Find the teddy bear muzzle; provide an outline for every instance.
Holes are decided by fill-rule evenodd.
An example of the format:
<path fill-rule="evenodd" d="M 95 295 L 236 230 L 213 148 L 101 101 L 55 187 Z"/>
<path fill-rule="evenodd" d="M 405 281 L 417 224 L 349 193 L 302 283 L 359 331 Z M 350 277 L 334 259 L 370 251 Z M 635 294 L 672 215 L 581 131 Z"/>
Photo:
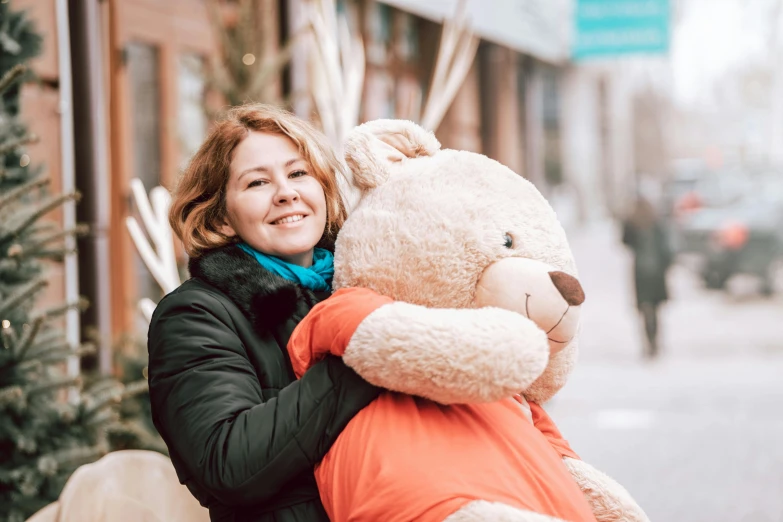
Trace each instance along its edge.
<path fill-rule="evenodd" d="M 533 321 L 536 325 L 547 333 L 551 356 L 568 346 L 576 334 L 578 328 L 581 305 L 585 299 L 584 291 L 577 278 L 540 261 L 517 257 L 510 257 L 495 262 L 485 269 L 476 286 L 475 307 L 498 307 L 519 313 Z"/>

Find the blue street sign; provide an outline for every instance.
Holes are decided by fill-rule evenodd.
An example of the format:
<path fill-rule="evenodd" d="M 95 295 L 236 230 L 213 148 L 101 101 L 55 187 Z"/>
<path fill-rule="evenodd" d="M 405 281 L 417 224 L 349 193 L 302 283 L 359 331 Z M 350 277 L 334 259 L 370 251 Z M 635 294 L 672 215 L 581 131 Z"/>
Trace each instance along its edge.
<path fill-rule="evenodd" d="M 638 53 L 651 54 L 664 54 L 668 52 L 670 31 L 670 0 L 577 0 L 575 12 L 575 31 L 571 57 L 576 60 L 598 57 L 608 57 Z"/>

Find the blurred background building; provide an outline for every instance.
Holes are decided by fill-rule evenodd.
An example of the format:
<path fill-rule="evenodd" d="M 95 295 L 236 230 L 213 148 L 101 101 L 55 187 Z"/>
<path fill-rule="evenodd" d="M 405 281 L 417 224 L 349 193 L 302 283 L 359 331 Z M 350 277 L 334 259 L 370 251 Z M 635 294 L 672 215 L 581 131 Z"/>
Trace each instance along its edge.
<path fill-rule="evenodd" d="M 534 183 L 551 202 L 569 235 L 587 294 L 581 348 L 584 357 L 572 381 L 552 403 L 552 413 L 580 454 L 623 482 L 656 520 L 783 521 L 783 453 L 776 442 L 783 433 L 779 413 L 783 351 L 778 324 L 783 316 L 783 46 L 782 0 L 468 0 L 466 17 L 479 43 L 466 75 L 435 133 L 445 147 L 479 151 L 505 164 Z M 320 81 L 309 64 L 313 54 L 305 8 L 317 0 L 0 0 L 27 11 L 44 37 L 44 53 L 32 64 L 39 80 L 23 87 L 22 114 L 41 139 L 29 152 L 47 167 L 55 187 L 72 184 L 83 194 L 76 218 L 92 227 L 79 244 L 78 286 L 93 304 L 81 317 L 82 335 L 99 338 L 99 355 L 83 360 L 83 367 L 112 373 L 116 340 L 125 334 L 146 335 L 146 323 L 136 306 L 143 296 L 157 301 L 162 292 L 135 249 L 124 220 L 139 215 L 130 180 L 170 188 L 222 108 L 248 100 L 286 105 L 299 115 L 325 125 L 313 89 Z M 444 21 L 454 16 L 458 0 L 336 0 L 333 8 L 363 42 L 362 88 L 357 121 L 402 117 L 420 122 L 435 71 Z M 661 308 L 660 354 L 654 363 L 643 363 L 645 337 L 634 303 L 632 278 L 634 251 L 621 245 L 621 228 L 642 198 L 651 203 L 665 232 L 673 263 L 666 275 L 671 301 Z M 65 294 L 66 273 L 55 265 L 48 293 L 54 302 Z M 61 169 L 64 150 L 73 152 L 75 169 Z M 73 135 L 61 134 L 63 116 L 73 116 Z M 73 100 L 62 96 L 65 84 L 73 86 Z"/>
<path fill-rule="evenodd" d="M 158 184 L 171 188 L 178 173 L 201 142 L 215 113 L 225 104 L 251 100 L 281 103 L 308 118 L 313 110 L 308 94 L 307 49 L 296 42 L 303 25 L 300 14 L 304 0 L 258 0 L 254 9 L 253 42 L 238 27 L 242 2 L 123 0 L 69 2 L 68 20 L 57 20 L 55 0 L 11 0 L 14 7 L 27 9 L 44 37 L 44 54 L 33 64 L 41 82 L 25 87 L 23 112 L 42 139 L 35 153 L 45 162 L 55 180 L 60 180 L 60 74 L 57 33 L 65 28 L 69 30 L 74 119 L 75 185 L 84 196 L 78 208 L 79 220 L 93 225 L 91 235 L 81 241 L 79 263 L 80 290 L 94 303 L 82 320 L 110 337 L 142 325 L 136 319 L 138 298 L 158 296 L 159 290 L 138 257 L 125 228 L 124 219 L 135 211 L 128 181 L 136 176 L 149 189 Z M 496 1 L 489 10 L 482 2 L 468 2 L 468 19 L 481 42 L 475 60 L 436 133 L 445 146 L 481 152 L 502 162 L 535 183 L 543 193 L 562 206 L 563 219 L 582 220 L 620 211 L 623 199 L 633 194 L 634 156 L 662 158 L 661 151 L 634 151 L 644 137 L 635 140 L 633 116 L 664 118 L 655 108 L 637 107 L 634 90 L 617 67 L 584 66 L 570 59 L 572 3 L 568 0 Z M 360 121 L 388 117 L 418 120 L 436 58 L 442 21 L 453 14 L 456 1 L 342 0 L 336 3 L 365 43 L 366 67 Z M 228 69 L 228 77 L 211 64 L 216 60 L 240 62 L 239 67 L 273 63 L 285 51 L 291 60 L 280 64 L 260 91 L 242 87 L 249 82 Z"/>

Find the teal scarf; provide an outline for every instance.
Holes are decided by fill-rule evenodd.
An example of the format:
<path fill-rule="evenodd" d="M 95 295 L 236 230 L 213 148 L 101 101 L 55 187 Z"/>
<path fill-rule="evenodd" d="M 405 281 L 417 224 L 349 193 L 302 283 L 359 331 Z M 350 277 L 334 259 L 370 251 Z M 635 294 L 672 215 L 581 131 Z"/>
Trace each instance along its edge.
<path fill-rule="evenodd" d="M 260 265 L 271 272 L 311 290 L 318 291 L 326 291 L 331 290 L 331 284 L 334 273 L 334 258 L 332 253 L 322 248 L 315 248 L 311 267 L 307 268 L 287 262 L 279 258 L 262 253 L 254 249 L 245 243 L 238 243 L 240 248 L 255 258 Z"/>

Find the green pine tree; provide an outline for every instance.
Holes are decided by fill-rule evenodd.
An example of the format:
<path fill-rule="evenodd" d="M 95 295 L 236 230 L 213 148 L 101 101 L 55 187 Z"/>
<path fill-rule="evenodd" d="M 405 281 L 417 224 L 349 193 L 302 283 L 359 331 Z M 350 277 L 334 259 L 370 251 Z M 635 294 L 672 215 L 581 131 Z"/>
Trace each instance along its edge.
<path fill-rule="evenodd" d="M 138 449 L 155 451 L 168 456 L 168 449 L 153 424 L 147 377 L 147 368 L 148 360 L 145 341 L 133 335 L 124 335 L 115 348 L 115 366 L 117 370 L 117 377 L 125 386 L 124 397 L 118 408 L 119 420 L 110 426 L 108 432 L 111 451 L 129 449 Z"/>
<path fill-rule="evenodd" d="M 41 42 L 24 14 L 11 12 L 6 2 L 0 5 L 0 521 L 21 522 L 43 506 L 56 500 L 70 474 L 80 465 L 97 459 L 108 450 L 107 429 L 117 421 L 117 405 L 128 391 L 114 379 L 102 380 L 83 392 L 82 378 L 66 375 L 65 361 L 91 351 L 88 345 L 72 346 L 66 339 L 61 325 L 66 312 L 85 303 L 61 303 L 44 310 L 37 300 L 47 283 L 47 263 L 61 261 L 66 253 L 66 238 L 83 232 L 83 228 L 64 230 L 42 217 L 70 200 L 78 199 L 76 194 L 53 195 L 47 191 L 48 179 L 39 167 L 34 169 L 24 147 L 36 141 L 18 118 L 20 83 L 29 74 L 23 63 L 38 52 Z"/>
<path fill-rule="evenodd" d="M 7 1 L 2 1 L 0 5 L 0 73 L 10 71 L 14 66 L 24 64 L 40 53 L 42 41 L 41 37 L 35 30 L 30 20 L 23 11 L 12 11 Z M 14 116 L 19 115 L 19 91 L 21 82 L 17 82 L 8 86 L 1 96 L 6 112 Z"/>

